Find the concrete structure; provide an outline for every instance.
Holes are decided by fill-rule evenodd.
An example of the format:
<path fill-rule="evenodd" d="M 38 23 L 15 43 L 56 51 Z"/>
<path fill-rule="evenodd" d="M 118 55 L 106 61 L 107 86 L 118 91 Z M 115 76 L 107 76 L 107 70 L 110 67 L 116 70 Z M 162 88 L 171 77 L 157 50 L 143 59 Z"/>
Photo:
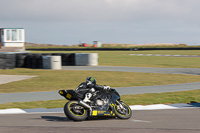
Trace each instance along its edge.
<path fill-rule="evenodd" d="M 25 39 L 25 30 L 22 28 L 0 28 L 0 52 L 20 52 L 24 51 Z"/>

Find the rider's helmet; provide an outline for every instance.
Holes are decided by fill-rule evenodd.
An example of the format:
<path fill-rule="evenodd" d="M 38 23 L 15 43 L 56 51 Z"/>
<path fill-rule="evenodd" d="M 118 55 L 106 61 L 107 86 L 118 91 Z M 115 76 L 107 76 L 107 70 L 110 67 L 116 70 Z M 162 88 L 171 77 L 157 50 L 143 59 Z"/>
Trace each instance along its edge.
<path fill-rule="evenodd" d="M 86 80 L 87 84 L 88 83 L 96 84 L 96 79 L 93 77 L 87 77 Z"/>

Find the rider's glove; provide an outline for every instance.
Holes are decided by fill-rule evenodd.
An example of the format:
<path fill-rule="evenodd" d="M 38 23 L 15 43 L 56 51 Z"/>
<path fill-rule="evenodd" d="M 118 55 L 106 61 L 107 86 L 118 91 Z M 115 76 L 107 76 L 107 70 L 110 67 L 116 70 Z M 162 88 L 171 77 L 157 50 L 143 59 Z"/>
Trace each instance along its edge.
<path fill-rule="evenodd" d="M 104 86 L 104 90 L 110 90 L 110 86 Z"/>

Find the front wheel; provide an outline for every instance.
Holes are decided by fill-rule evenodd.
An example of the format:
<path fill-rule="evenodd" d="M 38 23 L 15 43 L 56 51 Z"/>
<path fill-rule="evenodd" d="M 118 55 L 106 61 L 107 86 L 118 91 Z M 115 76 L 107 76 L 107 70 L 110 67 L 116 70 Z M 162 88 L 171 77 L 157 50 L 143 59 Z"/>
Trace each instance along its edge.
<path fill-rule="evenodd" d="M 87 119 L 88 115 L 88 111 L 82 106 L 79 104 L 78 105 L 78 101 L 70 101 L 66 103 L 64 107 L 64 112 L 67 117 L 72 120 L 77 121 L 82 121 L 86 119 Z"/>
<path fill-rule="evenodd" d="M 117 103 L 114 108 L 115 109 L 115 113 L 118 118 L 123 119 L 128 119 L 132 116 L 132 112 L 129 106 L 123 102 L 121 101 L 117 101 Z"/>

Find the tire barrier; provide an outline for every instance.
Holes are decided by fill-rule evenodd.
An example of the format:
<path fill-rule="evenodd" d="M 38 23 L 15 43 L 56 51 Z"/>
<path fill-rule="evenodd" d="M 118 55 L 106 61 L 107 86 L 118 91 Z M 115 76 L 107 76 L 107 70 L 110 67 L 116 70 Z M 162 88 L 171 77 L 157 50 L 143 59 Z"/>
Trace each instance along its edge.
<path fill-rule="evenodd" d="M 27 55 L 25 54 L 16 54 L 16 66 L 14 67 L 20 68 L 25 67 L 25 59 Z"/>
<path fill-rule="evenodd" d="M 65 53 L 67 54 L 63 53 L 53 53 L 52 55 L 59 56 L 61 56 L 62 63 L 61 61 L 62 65 L 63 66 L 75 66 L 75 53 Z"/>
<path fill-rule="evenodd" d="M 15 68 L 16 56 L 15 54 L 0 54 L 0 69 L 14 69 Z"/>
<path fill-rule="evenodd" d="M 60 56 L 61 58 L 61 66 L 76 66 L 75 59 L 76 54 L 74 53 L 0 53 L 0 69 L 6 69 L 23 68 L 39 69 L 43 69 L 43 56 Z"/>

